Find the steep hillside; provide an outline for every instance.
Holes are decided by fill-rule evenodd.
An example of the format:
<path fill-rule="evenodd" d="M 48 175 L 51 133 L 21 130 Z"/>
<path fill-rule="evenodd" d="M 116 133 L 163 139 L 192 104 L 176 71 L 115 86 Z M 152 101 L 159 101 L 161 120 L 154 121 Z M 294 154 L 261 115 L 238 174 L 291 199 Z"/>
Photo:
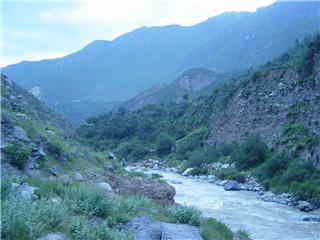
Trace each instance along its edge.
<path fill-rule="evenodd" d="M 40 92 L 39 97 L 52 105 L 56 103 L 81 100 L 94 100 L 115 101 L 127 99 L 156 84 L 172 79 L 187 69 L 197 67 L 205 67 L 218 72 L 228 71 L 246 68 L 259 65 L 281 54 L 294 44 L 296 38 L 302 40 L 304 36 L 319 29 L 319 2 L 297 2 L 278 2 L 268 7 L 263 8 L 254 13 L 226 13 L 209 19 L 201 23 L 188 27 L 175 25 L 160 27 L 144 27 L 123 35 L 112 41 L 94 41 L 83 49 L 77 52 L 62 58 L 32 62 L 26 61 L 5 67 L 3 71 L 26 89 L 37 88 Z"/>
<path fill-rule="evenodd" d="M 152 104 L 159 104 L 163 103 L 166 104 L 172 102 L 178 103 L 179 102 L 193 99 L 209 91 L 216 86 L 221 83 L 227 81 L 228 75 L 218 74 L 206 69 L 192 69 L 186 71 L 177 78 L 170 83 L 158 85 L 146 90 L 142 92 L 136 96 L 124 102 L 121 106 L 129 110 L 136 110 L 147 105 Z"/>
<path fill-rule="evenodd" d="M 260 135 L 273 149 L 283 150 L 297 154 L 302 154 L 305 159 L 312 160 L 317 167 L 320 168 L 320 144 L 319 140 L 320 132 L 320 39 L 318 34 L 317 39 L 308 46 L 308 50 L 302 53 L 302 57 L 298 59 L 291 59 L 281 64 L 263 68 L 253 74 L 251 78 L 245 80 L 234 90 L 230 93 L 223 106 L 218 112 L 214 112 L 209 124 L 209 134 L 207 142 L 210 146 L 218 146 L 227 142 L 238 141 L 242 141 L 250 134 L 255 134 Z M 285 55 L 281 58 L 289 58 L 289 55 Z M 302 47 L 296 51 L 302 51 Z"/>
<path fill-rule="evenodd" d="M 305 41 L 273 61 L 250 73 L 244 75 L 236 80 L 217 87 L 209 94 L 201 96 L 197 100 L 170 104 L 150 105 L 133 112 L 127 112 L 123 109 L 90 119 L 76 130 L 83 142 L 99 149 L 107 146 L 115 149 L 119 156 L 131 161 L 158 156 L 171 159 L 175 165 L 184 160 L 186 166 L 198 168 L 197 173 L 206 173 L 215 162 L 233 164 L 241 171 L 247 171 L 239 174 L 233 170 L 225 173 L 215 172 L 213 173 L 227 178 L 249 173 L 257 175 L 266 187 L 278 192 L 291 192 L 300 199 L 314 199 L 315 205 L 320 207 L 320 192 L 317 186 L 320 180 L 319 170 L 320 166 L 320 134 L 319 130 L 320 108 L 320 81 L 320 38 L 319 34 L 313 37 L 305 39 Z"/>
<path fill-rule="evenodd" d="M 93 168 L 101 166 L 102 168 L 101 157 L 85 148 L 80 148 L 74 139 L 76 138 L 75 129 L 71 123 L 60 115 L 56 113 L 36 98 L 29 92 L 14 83 L 5 75 L 1 73 L 1 156 L 2 176 L 15 175 L 21 175 L 25 174 L 34 177 L 43 177 L 49 175 L 58 175 L 63 174 L 69 171 L 73 171 L 76 167 L 80 168 L 84 166 Z M 76 161 L 79 165 L 75 166 Z"/>

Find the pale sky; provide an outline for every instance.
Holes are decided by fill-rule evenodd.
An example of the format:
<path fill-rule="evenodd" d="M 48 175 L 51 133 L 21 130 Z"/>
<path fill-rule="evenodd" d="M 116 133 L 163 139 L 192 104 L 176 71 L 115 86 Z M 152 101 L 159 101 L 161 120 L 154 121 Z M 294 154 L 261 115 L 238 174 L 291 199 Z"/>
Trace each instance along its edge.
<path fill-rule="evenodd" d="M 34 0 L 30 1 L 24 0 L 1 0 L 2 31 L 1 52 L 0 66 L 4 66 L 24 60 L 35 60 L 55 58 L 77 51 L 94 40 L 99 39 L 112 40 L 122 34 L 143 26 L 161 26 L 171 24 L 177 24 L 187 26 L 195 24 L 227 11 L 254 11 L 258 8 L 272 4 L 276 0 L 79 0 L 81 1 L 69 0 L 65 1 L 59 0 Z"/>

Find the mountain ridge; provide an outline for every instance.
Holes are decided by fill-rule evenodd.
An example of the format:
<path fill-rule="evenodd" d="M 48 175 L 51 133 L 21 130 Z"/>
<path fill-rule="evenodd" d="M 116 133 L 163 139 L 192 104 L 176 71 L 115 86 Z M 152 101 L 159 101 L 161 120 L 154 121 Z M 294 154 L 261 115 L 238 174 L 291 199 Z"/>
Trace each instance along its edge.
<path fill-rule="evenodd" d="M 218 72 L 240 68 L 246 68 L 253 65 L 240 65 L 250 62 L 256 66 L 279 55 L 292 45 L 296 38 L 302 39 L 304 35 L 319 29 L 315 18 L 320 16 L 315 9 L 319 3 L 314 2 L 310 3 L 276 3 L 263 9 L 270 18 L 267 22 L 260 18 L 265 18 L 261 9 L 254 13 L 228 13 L 213 17 L 201 23 L 188 27 L 173 25 L 162 27 L 141 28 L 121 36 L 112 41 L 95 41 L 77 52 L 61 58 L 34 62 L 23 62 L 19 64 L 10 65 L 2 70 L 25 88 L 30 89 L 34 87 L 40 87 L 41 91 L 40 97 L 52 106 L 56 103 L 81 99 L 86 100 L 99 100 L 110 101 L 124 100 L 153 85 L 172 79 L 187 69 L 195 67 L 205 67 Z M 254 55 L 254 46 L 262 40 L 263 44 L 273 38 L 270 48 L 264 50 L 267 55 L 257 61 L 243 61 L 248 57 L 252 55 L 251 59 L 257 59 L 257 55 Z M 252 40 L 246 45 L 241 28 L 236 31 L 231 30 L 241 27 L 241 23 L 245 23 L 245 28 L 253 34 L 259 27 L 263 37 Z M 268 14 L 275 11 L 282 14 L 283 24 L 274 24 L 277 19 Z M 290 28 L 290 41 L 287 41 L 288 34 L 282 35 L 282 29 Z M 271 33 L 275 27 L 283 39 L 278 39 Z M 300 8 L 291 7 L 294 11 L 286 10 L 287 6 L 296 5 Z M 298 22 L 297 28 L 289 24 Z M 245 51 L 250 46 L 251 51 Z M 260 51 L 259 56 L 264 55 Z"/>

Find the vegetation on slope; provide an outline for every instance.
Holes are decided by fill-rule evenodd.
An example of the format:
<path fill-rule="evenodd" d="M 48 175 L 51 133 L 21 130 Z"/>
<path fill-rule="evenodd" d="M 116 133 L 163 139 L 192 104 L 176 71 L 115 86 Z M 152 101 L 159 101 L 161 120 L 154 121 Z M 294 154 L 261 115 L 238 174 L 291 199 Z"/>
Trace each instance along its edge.
<path fill-rule="evenodd" d="M 110 113 L 89 119 L 86 124 L 81 126 L 77 131 L 82 142 L 98 149 L 109 148 L 114 148 L 121 158 L 131 161 L 134 161 L 156 156 L 174 160 L 176 165 L 184 160 L 188 162 L 184 165 L 201 168 L 206 164 L 218 161 L 233 163 L 237 163 L 238 170 L 257 175 L 266 186 L 276 191 L 293 192 L 298 198 L 320 200 L 320 190 L 317 184 L 320 178 L 318 173 L 310 163 L 304 160 L 299 151 L 303 148 L 311 149 L 319 140 L 319 136 L 309 131 L 307 127 L 293 119 L 285 126 L 281 138 L 284 142 L 289 136 L 291 146 L 295 151 L 288 150 L 288 144 L 278 151 L 269 148 L 265 142 L 254 135 L 254 131 L 249 133 L 246 142 L 236 143 L 226 143 L 222 146 L 215 149 L 206 147 L 205 143 L 212 114 L 218 114 L 225 108 L 237 89 L 241 88 L 249 81 L 254 82 L 267 72 L 275 68 L 294 69 L 300 76 L 300 87 L 304 86 L 305 82 L 314 82 L 316 76 L 315 65 L 320 52 L 320 34 L 306 38 L 303 43 L 297 43 L 295 47 L 280 57 L 256 70 L 245 75 L 235 81 L 216 88 L 211 94 L 199 97 L 196 101 L 186 101 L 179 104 L 170 104 L 150 105 L 136 111 L 130 112 L 120 109 L 114 113 Z M 230 177 L 239 177 L 239 173 L 232 172 Z M 294 115 L 294 110 L 290 109 L 288 114 Z M 271 175 L 265 174 L 269 171 L 274 173 Z M 203 173 L 204 169 L 198 173 Z"/>

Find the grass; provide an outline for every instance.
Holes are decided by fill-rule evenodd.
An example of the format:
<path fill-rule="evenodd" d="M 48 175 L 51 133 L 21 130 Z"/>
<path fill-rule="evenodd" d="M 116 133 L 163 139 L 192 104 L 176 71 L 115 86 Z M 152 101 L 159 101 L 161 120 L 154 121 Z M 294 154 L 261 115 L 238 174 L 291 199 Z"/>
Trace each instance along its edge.
<path fill-rule="evenodd" d="M 205 240 L 233 240 L 234 236 L 234 233 L 224 224 L 212 218 L 208 218 L 201 221 L 201 235 L 204 239 Z"/>
<path fill-rule="evenodd" d="M 198 209 L 190 207 L 184 206 L 165 207 L 158 202 L 142 196 L 132 195 L 122 195 L 116 198 L 106 196 L 101 189 L 97 188 L 95 185 L 82 182 L 73 182 L 69 181 L 63 182 L 55 180 L 51 180 L 43 181 L 39 179 L 26 177 L 2 179 L 1 190 L 2 204 L 1 208 L 2 222 L 2 239 L 17 239 L 21 240 L 30 239 L 36 239 L 50 232 L 62 232 L 73 239 L 81 240 L 92 239 L 121 239 L 126 240 L 133 239 L 132 236 L 118 231 L 119 224 L 125 223 L 136 216 L 145 216 L 153 218 L 160 221 L 175 223 L 189 224 L 202 227 L 201 219 L 201 215 Z M 26 182 L 30 185 L 37 187 L 35 194 L 40 198 L 35 202 L 21 199 L 16 197 L 11 187 L 12 182 L 22 183 Z M 89 222 L 92 217 L 101 219 L 101 224 L 96 225 Z M 59 203 L 54 203 L 51 199 L 58 196 L 62 201 Z"/>

